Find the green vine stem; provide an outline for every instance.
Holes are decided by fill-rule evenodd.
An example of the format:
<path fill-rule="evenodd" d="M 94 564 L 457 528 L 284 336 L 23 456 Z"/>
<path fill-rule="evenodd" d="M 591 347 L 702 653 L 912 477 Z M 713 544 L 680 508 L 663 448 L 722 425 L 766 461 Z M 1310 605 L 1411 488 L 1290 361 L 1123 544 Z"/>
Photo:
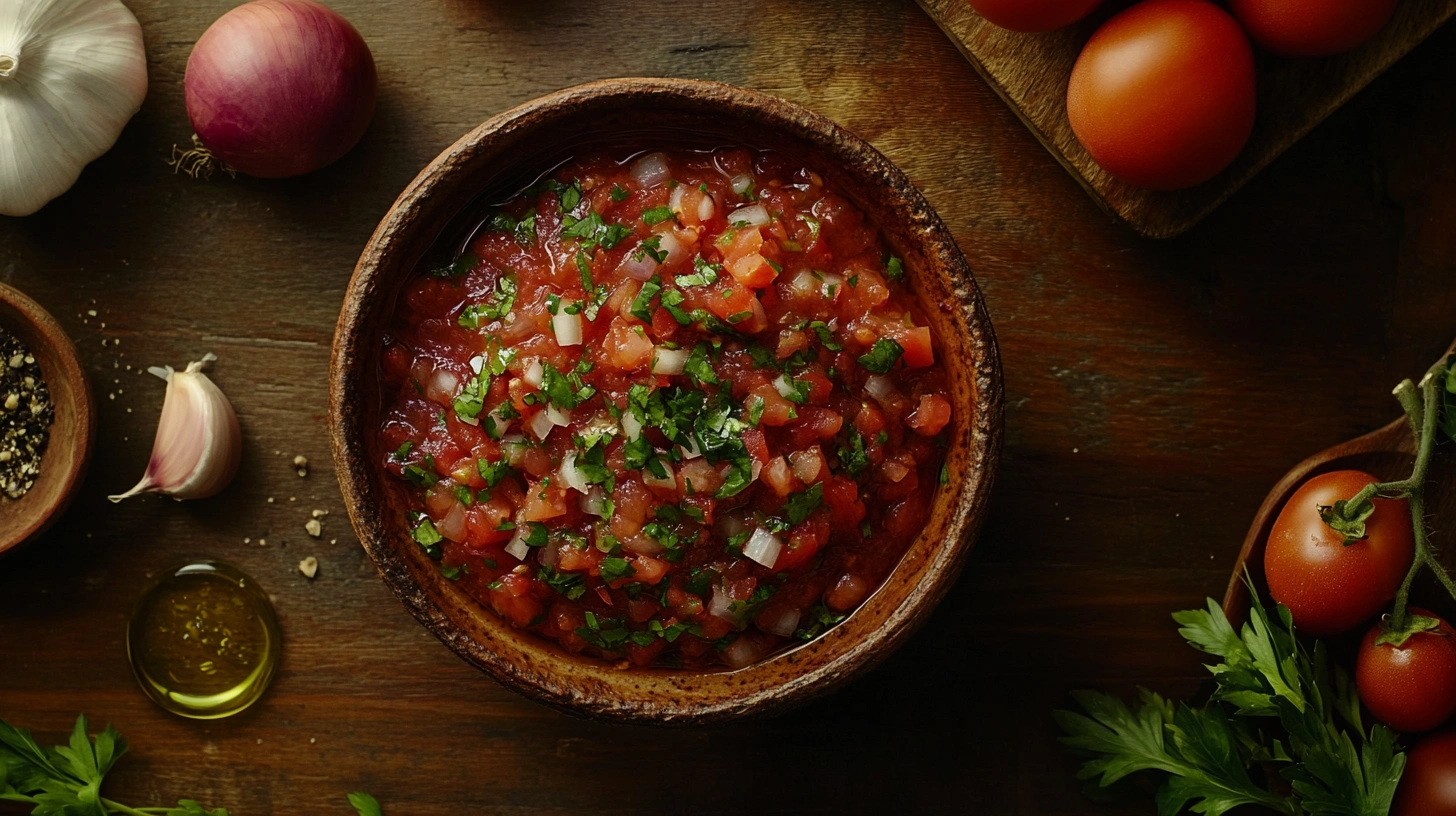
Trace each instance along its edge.
<path fill-rule="evenodd" d="M 1417 442 L 1416 458 L 1411 477 L 1402 480 L 1370 484 L 1331 511 L 1342 525 L 1360 524 L 1372 509 L 1375 496 L 1407 499 L 1410 508 L 1414 538 L 1413 561 L 1397 593 L 1392 611 L 1385 621 L 1386 632 L 1399 644 L 1414 629 L 1427 627 L 1412 621 L 1408 611 L 1409 593 L 1415 579 L 1422 570 L 1429 569 L 1452 597 L 1456 600 L 1456 582 L 1440 563 L 1430 543 L 1425 518 L 1425 487 L 1430 463 L 1438 434 L 1438 424 L 1443 405 L 1441 391 L 1448 364 L 1444 359 L 1428 370 L 1418 386 L 1407 379 L 1395 388 L 1393 393 L 1401 404 Z"/>

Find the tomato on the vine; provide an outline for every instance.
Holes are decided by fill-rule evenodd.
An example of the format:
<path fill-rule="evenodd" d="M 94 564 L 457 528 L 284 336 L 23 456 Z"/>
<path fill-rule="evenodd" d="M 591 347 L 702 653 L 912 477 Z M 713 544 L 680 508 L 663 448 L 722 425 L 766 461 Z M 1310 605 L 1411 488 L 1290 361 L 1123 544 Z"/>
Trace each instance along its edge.
<path fill-rule="evenodd" d="M 1076 137 L 1105 171 L 1126 183 L 1158 191 L 1191 187 L 1210 179 L 1232 162 L 1248 139 L 1254 123 L 1256 100 L 1254 59 L 1249 41 L 1233 17 L 1206 0 L 1146 0 L 1113 17 L 1091 37 L 1074 65 L 1067 92 L 1068 117 Z"/>
<path fill-rule="evenodd" d="M 1284 56 L 1303 57 L 1330 55 L 1349 50 L 1370 39 L 1384 27 L 1394 11 L 1396 0 L 1230 0 L 1230 8 L 1253 40 L 1270 52 Z"/>
<path fill-rule="evenodd" d="M 1410 607 L 1410 615 L 1438 622 L 1436 628 L 1412 633 L 1400 644 L 1378 642 L 1386 630 L 1378 623 L 1365 635 L 1358 653 L 1356 668 L 1356 682 L 1361 699 L 1376 719 L 1399 732 L 1416 733 L 1427 731 L 1445 722 L 1456 709 L 1456 632 L 1447 622 L 1424 610 Z"/>
<path fill-rule="evenodd" d="M 1456 732 L 1444 732 L 1426 737 L 1409 752 L 1405 769 L 1400 781 L 1390 816 L 1456 816 Z"/>
<path fill-rule="evenodd" d="M 1264 558 L 1264 571 L 1271 596 L 1290 610 L 1301 633 L 1323 637 L 1347 631 L 1376 614 L 1394 596 L 1414 558 L 1414 536 L 1409 504 L 1405 499 L 1373 499 L 1374 510 L 1365 521 L 1365 537 L 1346 543 L 1345 536 L 1326 524 L 1320 511 L 1350 498 L 1378 479 L 1361 471 L 1347 470 L 1324 473 L 1310 479 L 1293 494 L 1272 526 Z"/>
<path fill-rule="evenodd" d="M 999 27 L 1025 33 L 1041 33 L 1064 27 L 1084 18 L 1100 5 L 1103 0 L 970 0 L 970 4 L 980 15 Z"/>

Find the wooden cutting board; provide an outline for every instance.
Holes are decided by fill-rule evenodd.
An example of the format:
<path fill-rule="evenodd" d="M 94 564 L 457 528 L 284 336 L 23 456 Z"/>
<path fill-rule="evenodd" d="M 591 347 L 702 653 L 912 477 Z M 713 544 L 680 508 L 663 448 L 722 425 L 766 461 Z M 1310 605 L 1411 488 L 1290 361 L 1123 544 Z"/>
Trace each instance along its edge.
<path fill-rule="evenodd" d="M 1079 25 L 1037 36 L 1010 32 L 990 24 L 972 10 L 967 0 L 916 0 L 953 41 L 983 77 L 1102 208 L 1140 234 L 1154 238 L 1174 237 L 1191 227 L 1291 145 L 1456 13 L 1456 0 L 1401 0 L 1389 25 L 1372 40 L 1346 54 L 1316 59 L 1284 59 L 1256 50 L 1258 65 L 1258 116 L 1248 145 L 1228 169 L 1204 184 L 1183 191 L 1155 192 L 1126 185 L 1105 174 L 1075 139 L 1066 115 L 1065 94 L 1070 73 L 1082 45 L 1105 20 L 1132 3 L 1110 2 Z"/>

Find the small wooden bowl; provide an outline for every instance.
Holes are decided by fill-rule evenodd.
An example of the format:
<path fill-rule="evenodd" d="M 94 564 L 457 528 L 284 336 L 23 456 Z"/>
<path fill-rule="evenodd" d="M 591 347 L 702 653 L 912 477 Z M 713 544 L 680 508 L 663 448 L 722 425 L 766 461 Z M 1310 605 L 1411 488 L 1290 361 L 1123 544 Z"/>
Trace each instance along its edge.
<path fill-rule="evenodd" d="M 579 86 L 531 102 L 486 121 L 439 156 L 405 190 L 376 230 L 353 275 L 337 327 L 330 375 L 331 435 L 344 498 L 357 533 L 388 585 L 422 624 L 467 660 L 515 690 L 568 712 L 610 720 L 683 724 L 708 722 L 783 709 L 838 686 L 881 661 L 924 621 L 961 571 L 984 516 L 999 452 L 1003 419 L 1001 373 L 991 325 L 967 263 L 945 226 L 909 180 L 874 148 L 824 118 L 775 97 L 715 83 L 658 79 L 617 79 Z M 806 161 L 878 223 L 910 271 L 911 284 L 934 328 L 958 401 L 948 459 L 950 483 L 938 493 L 926 528 L 882 587 L 844 622 L 820 638 L 738 671 L 704 672 L 661 669 L 616 669 L 609 663 L 567 653 L 545 640 L 509 626 L 442 576 L 411 540 L 405 523 L 406 495 L 398 480 L 385 478 L 379 435 L 381 410 L 379 357 L 400 289 L 432 246 L 481 215 L 481 203 L 503 199 L 579 152 L 605 148 L 708 148 L 734 144 L 776 150 Z"/>
<path fill-rule="evenodd" d="M 90 388 L 75 346 L 55 319 L 37 303 L 10 286 L 0 283 L 0 327 L 14 334 L 37 360 L 55 408 L 55 416 L 37 480 L 31 489 L 17 501 L 0 497 L 0 555 L 37 536 L 52 524 L 67 507 L 84 479 L 95 438 L 95 407 Z"/>

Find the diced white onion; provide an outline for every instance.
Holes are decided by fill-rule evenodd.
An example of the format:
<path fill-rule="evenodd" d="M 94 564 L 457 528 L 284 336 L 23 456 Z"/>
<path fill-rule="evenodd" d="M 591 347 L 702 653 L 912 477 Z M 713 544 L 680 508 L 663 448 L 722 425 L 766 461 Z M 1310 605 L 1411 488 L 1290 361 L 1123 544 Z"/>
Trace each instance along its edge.
<path fill-rule="evenodd" d="M 563 456 L 562 462 L 559 471 L 562 484 L 568 488 L 573 489 L 584 494 L 588 492 L 589 486 L 584 475 L 576 465 L 576 452 L 569 452 Z"/>
<path fill-rule="evenodd" d="M 686 437 L 687 445 L 678 445 L 677 449 L 683 458 L 689 460 L 698 458 L 702 455 L 694 439 L 690 436 Z"/>
<path fill-rule="evenodd" d="M 705 194 L 699 203 L 697 214 L 699 221 L 706 221 L 714 215 L 716 209 L 714 201 L 711 195 Z"/>
<path fill-rule="evenodd" d="M 461 422 L 473 426 L 479 426 L 479 417 L 470 417 L 457 413 L 456 414 L 456 419 Z"/>
<path fill-rule="evenodd" d="M 660 237 L 659 250 L 666 254 L 663 265 L 673 265 L 685 259 L 688 254 L 688 247 L 679 240 L 672 231 L 664 231 L 656 234 Z"/>
<path fill-rule="evenodd" d="M 633 164 L 629 172 L 634 179 L 645 188 L 650 188 L 666 182 L 670 177 L 670 171 L 665 161 L 665 157 L 660 153 L 653 153 L 642 157 Z"/>
<path fill-rule="evenodd" d="M 731 600 L 720 586 L 715 586 L 708 607 L 709 614 L 731 621 L 736 621 L 736 617 L 730 612 Z"/>
<path fill-rule="evenodd" d="M 569 314 L 566 309 L 573 302 L 565 300 L 561 300 L 557 314 L 552 316 L 552 328 L 558 345 L 562 347 L 580 345 L 582 341 L 582 318 L 580 314 Z"/>
<path fill-rule="evenodd" d="M 762 628 L 769 633 L 783 637 L 791 637 L 797 629 L 802 613 L 796 609 L 788 609 L 766 622 Z"/>
<path fill-rule="evenodd" d="M 620 269 L 631 278 L 638 281 L 647 281 L 655 274 L 659 265 L 656 259 L 644 248 L 640 247 L 627 253 L 620 264 Z"/>
<path fill-rule="evenodd" d="M 560 553 L 560 547 L 556 544 L 549 544 L 539 549 L 538 560 L 542 565 L 554 568 L 559 561 Z"/>
<path fill-rule="evenodd" d="M 435 402 L 446 405 L 452 404 L 459 385 L 459 381 L 455 374 L 444 368 L 440 368 L 433 373 L 425 390 L 425 396 Z"/>
<path fill-rule="evenodd" d="M 820 290 L 826 298 L 831 298 L 837 295 L 842 294 L 845 287 L 845 278 L 841 275 L 830 273 L 825 273 L 821 282 Z"/>
<path fill-rule="evenodd" d="M 795 476 L 805 483 L 810 484 L 818 478 L 823 467 L 824 460 L 817 450 L 811 449 L 811 451 L 800 454 L 795 454 L 788 457 Z"/>
<path fill-rule="evenodd" d="M 750 482 L 758 480 L 760 476 L 763 466 L 761 462 L 754 460 L 751 466 L 751 473 Z"/>
<path fill-rule="evenodd" d="M 539 388 L 543 382 L 544 372 L 542 361 L 538 358 L 534 358 L 526 368 L 522 379 L 532 387 Z"/>
<path fill-rule="evenodd" d="M 785 374 L 780 374 L 772 383 L 776 390 L 780 395 L 786 398 L 795 392 L 795 388 L 789 384 Z"/>
<path fill-rule="evenodd" d="M 622 429 L 628 440 L 633 441 L 639 438 L 642 430 L 642 424 L 636 417 L 633 411 L 629 409 L 623 412 L 619 422 Z"/>
<path fill-rule="evenodd" d="M 663 375 L 667 376 L 683 374 L 686 362 L 689 356 L 689 352 L 681 349 L 673 349 L 659 346 L 654 349 L 651 367 L 651 372 L 656 375 Z"/>
<path fill-rule="evenodd" d="M 892 381 L 884 375 L 873 375 L 866 380 L 865 389 L 867 393 L 883 406 L 888 407 L 895 402 L 898 396 L 898 392 Z"/>
<path fill-rule="evenodd" d="M 505 548 L 505 552 L 513 556 L 519 560 L 525 561 L 530 551 L 530 549 L 525 540 L 526 536 L 524 525 L 518 522 L 518 525 L 515 534 Z"/>
<path fill-rule="evenodd" d="M 580 500 L 579 505 L 582 512 L 603 518 L 608 516 L 606 504 L 607 498 L 604 489 L 597 484 L 589 487 L 585 494 Z"/>
<path fill-rule="evenodd" d="M 764 206 L 760 204 L 752 204 L 738 209 L 732 212 L 727 218 L 729 225 L 745 224 L 752 226 L 764 226 L 770 224 L 770 215 Z"/>
<path fill-rule="evenodd" d="M 457 501 L 447 514 L 436 526 L 438 532 L 447 539 L 456 542 L 463 542 L 466 537 L 466 520 L 464 507 Z"/>
<path fill-rule="evenodd" d="M 581 425 L 578 434 L 587 439 L 598 436 L 615 436 L 618 432 L 618 423 L 608 413 L 602 412 L 596 414 L 588 421 Z"/>
<path fill-rule="evenodd" d="M 790 287 L 796 295 L 807 296 L 820 292 L 820 279 L 810 270 L 805 269 L 797 273 L 790 283 Z"/>
<path fill-rule="evenodd" d="M 678 214 L 682 214 L 682 200 L 687 186 L 679 184 L 672 189 L 669 200 L 669 207 L 671 211 Z"/>
<path fill-rule="evenodd" d="M 778 559 L 782 546 L 782 541 L 777 537 L 760 526 L 753 533 L 744 546 L 743 553 L 746 557 L 758 563 L 771 570 Z"/>
<path fill-rule="evenodd" d="M 741 195 L 753 188 L 754 184 L 752 177 L 747 174 L 739 174 L 731 178 L 732 189 L 737 194 Z"/>
<path fill-rule="evenodd" d="M 673 467 L 665 462 L 661 462 L 667 475 L 659 478 L 653 473 L 651 468 L 644 468 L 642 472 L 644 482 L 647 486 L 668 489 L 675 489 L 677 485 L 676 477 Z"/>
<path fill-rule="evenodd" d="M 553 405 L 548 405 L 543 413 L 546 415 L 550 422 L 554 425 L 563 427 L 569 425 L 571 421 L 571 415 L 570 411 L 560 409 Z"/>
<path fill-rule="evenodd" d="M 469 360 L 470 367 L 475 374 L 479 374 L 484 366 L 485 358 L 481 355 L 476 355 Z"/>
<path fill-rule="evenodd" d="M 544 441 L 555 426 L 550 417 L 544 409 L 532 417 L 528 425 L 529 429 L 539 439 Z"/>

